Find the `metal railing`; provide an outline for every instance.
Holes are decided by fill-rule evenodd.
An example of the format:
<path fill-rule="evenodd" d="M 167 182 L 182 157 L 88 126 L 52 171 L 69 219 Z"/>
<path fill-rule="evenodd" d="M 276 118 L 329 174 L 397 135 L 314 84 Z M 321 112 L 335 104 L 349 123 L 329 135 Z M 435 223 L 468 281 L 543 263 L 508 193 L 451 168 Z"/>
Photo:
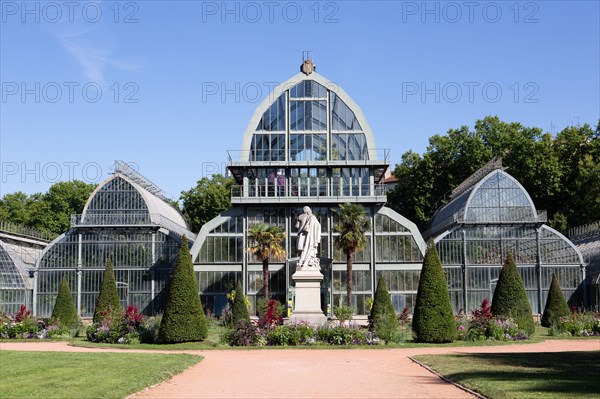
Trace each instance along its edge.
<path fill-rule="evenodd" d="M 591 223 L 584 225 L 575 227 L 568 230 L 566 235 L 571 239 L 580 239 L 596 235 L 600 235 L 600 221 L 596 221 L 598 222 Z"/>
<path fill-rule="evenodd" d="M 193 240 L 196 236 L 185 227 L 174 221 L 160 214 L 156 214 L 140 212 L 138 213 L 129 211 L 120 213 L 112 212 L 97 213 L 75 214 L 71 214 L 71 227 L 109 226 L 115 227 L 124 226 L 160 226 L 172 231 L 180 235 L 184 235 Z"/>
<path fill-rule="evenodd" d="M 14 223 L 4 220 L 0 220 L 0 231 L 26 238 L 36 239 L 46 241 L 51 241 L 58 236 L 57 234 L 41 231 L 35 229 L 30 227 Z"/>
<path fill-rule="evenodd" d="M 346 154 L 341 154 L 336 150 L 329 150 L 328 153 L 320 153 L 316 151 L 304 151 L 293 156 L 290 150 L 280 149 L 268 149 L 264 150 L 228 150 L 228 164 L 243 162 L 256 163 L 289 162 L 329 162 L 337 164 L 347 162 L 357 163 L 361 161 L 367 163 L 370 161 L 381 161 L 388 162 L 390 155 L 390 149 L 367 149 L 349 152 Z"/>
<path fill-rule="evenodd" d="M 382 184 L 355 184 L 343 182 L 332 182 L 326 177 L 324 181 L 317 178 L 301 178 L 299 181 L 285 180 L 281 182 L 258 179 L 250 183 L 246 186 L 242 185 L 234 185 L 231 189 L 231 198 L 278 198 L 331 197 L 374 197 L 386 195 L 386 187 Z"/>
<path fill-rule="evenodd" d="M 500 223 L 517 223 L 532 222 L 543 223 L 547 222 L 547 211 L 543 210 L 537 212 L 534 219 L 532 219 L 530 208 L 524 207 L 500 207 L 496 208 L 490 208 L 490 210 L 496 210 L 503 212 L 500 214 L 491 213 L 488 215 L 479 215 L 473 218 L 475 220 L 467 220 L 463 209 L 453 215 L 453 221 L 456 223 L 467 223 L 471 221 L 477 223 L 495 222 Z"/>

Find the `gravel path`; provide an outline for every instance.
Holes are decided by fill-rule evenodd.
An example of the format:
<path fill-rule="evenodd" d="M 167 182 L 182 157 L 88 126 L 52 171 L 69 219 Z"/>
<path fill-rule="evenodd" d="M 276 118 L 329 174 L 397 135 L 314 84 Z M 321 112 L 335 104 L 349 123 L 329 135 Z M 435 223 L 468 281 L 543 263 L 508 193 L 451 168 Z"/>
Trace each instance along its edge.
<path fill-rule="evenodd" d="M 474 396 L 444 381 L 413 362 L 407 357 L 422 354 L 537 352 L 552 352 L 600 350 L 600 340 L 551 340 L 541 343 L 498 346 L 413 348 L 399 349 L 354 349 L 316 350 L 296 349 L 274 350 L 217 350 L 201 351 L 187 350 L 180 353 L 200 354 L 205 357 L 203 361 L 169 380 L 131 396 L 136 399 L 143 398 L 455 398 L 473 398 Z M 72 347 L 65 342 L 2 342 L 0 350 L 91 352 L 114 351 L 119 352 L 145 352 L 138 350 L 120 350 Z M 153 351 L 152 352 L 173 353 L 176 351 Z"/>

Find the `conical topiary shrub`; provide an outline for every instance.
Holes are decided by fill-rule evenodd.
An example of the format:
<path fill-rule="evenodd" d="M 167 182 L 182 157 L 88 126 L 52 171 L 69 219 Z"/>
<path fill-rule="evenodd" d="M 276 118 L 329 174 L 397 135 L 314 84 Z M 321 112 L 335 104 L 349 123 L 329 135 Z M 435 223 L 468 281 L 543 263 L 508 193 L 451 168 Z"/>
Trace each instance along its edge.
<path fill-rule="evenodd" d="M 186 237 L 183 237 L 176 264 L 168 290 L 167 300 L 159 331 L 159 340 L 163 343 L 174 343 L 205 340 L 207 333 L 207 322 L 203 311 Z"/>
<path fill-rule="evenodd" d="M 441 343 L 446 342 L 450 342 L 456 339 L 457 330 L 453 312 L 450 302 L 449 294 L 446 280 L 435 244 L 430 240 L 425 256 L 421 273 L 413 318 L 412 328 L 417 342 Z"/>
<path fill-rule="evenodd" d="M 94 323 L 99 323 L 102 321 L 103 317 L 102 313 L 110 309 L 116 314 L 121 313 L 121 306 L 117 289 L 115 275 L 110 257 L 107 261 L 103 275 L 103 279 L 101 285 L 99 295 L 97 300 L 93 318 Z"/>
<path fill-rule="evenodd" d="M 508 253 L 500 274 L 493 296 L 491 310 L 493 317 L 507 318 L 511 318 L 517 323 L 520 328 L 524 330 L 529 334 L 533 334 L 534 330 L 534 324 L 531 309 L 522 280 L 513 257 L 512 253 Z"/>
<path fill-rule="evenodd" d="M 66 276 L 63 276 L 62 282 L 59 289 L 58 295 L 56 299 L 54 308 L 51 317 L 57 321 L 60 327 L 72 329 L 79 324 L 79 320 L 68 283 Z"/>
<path fill-rule="evenodd" d="M 242 285 L 239 280 L 236 288 L 236 292 L 232 307 L 232 321 L 234 325 L 241 320 L 249 321 L 250 319 L 248 309 L 246 305 L 246 299 L 244 295 Z"/>
<path fill-rule="evenodd" d="M 556 275 L 553 272 L 551 284 L 549 288 L 547 300 L 541 321 L 541 325 L 545 327 L 551 327 L 558 324 L 560 317 L 567 316 L 571 313 L 563 294 Z"/>
<path fill-rule="evenodd" d="M 373 325 L 383 314 L 396 316 L 395 310 L 384 279 L 381 275 L 378 280 L 374 299 L 369 318 L 370 320 L 370 324 Z"/>

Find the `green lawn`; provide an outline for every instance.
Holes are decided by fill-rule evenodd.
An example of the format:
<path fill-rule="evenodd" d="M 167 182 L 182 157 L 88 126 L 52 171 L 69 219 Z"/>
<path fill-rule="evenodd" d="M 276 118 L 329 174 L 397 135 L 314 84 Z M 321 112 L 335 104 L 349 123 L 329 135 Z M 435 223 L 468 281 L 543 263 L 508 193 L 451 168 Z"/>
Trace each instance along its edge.
<path fill-rule="evenodd" d="M 0 398 L 121 398 L 164 380 L 199 362 L 202 356 L 182 354 L 84 353 L 37 352 L 0 351 Z"/>
<path fill-rule="evenodd" d="M 545 399 L 582 398 L 600 397 L 600 351 L 592 352 L 527 353 L 466 354 L 462 355 L 427 355 L 415 356 L 416 359 L 429 366 L 446 377 L 493 399 L 519 399 L 540 397 Z"/>

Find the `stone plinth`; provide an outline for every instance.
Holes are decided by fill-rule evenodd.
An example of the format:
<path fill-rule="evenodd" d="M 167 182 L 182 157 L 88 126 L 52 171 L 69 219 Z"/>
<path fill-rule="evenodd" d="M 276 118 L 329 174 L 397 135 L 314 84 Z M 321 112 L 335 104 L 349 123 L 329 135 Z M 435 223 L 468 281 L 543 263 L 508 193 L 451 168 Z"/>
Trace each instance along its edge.
<path fill-rule="evenodd" d="M 295 283 L 295 295 L 294 308 L 289 319 L 289 323 L 297 323 L 302 321 L 320 325 L 325 325 L 328 320 L 321 309 L 321 283 L 324 277 L 319 270 L 297 270 L 292 277 Z"/>

